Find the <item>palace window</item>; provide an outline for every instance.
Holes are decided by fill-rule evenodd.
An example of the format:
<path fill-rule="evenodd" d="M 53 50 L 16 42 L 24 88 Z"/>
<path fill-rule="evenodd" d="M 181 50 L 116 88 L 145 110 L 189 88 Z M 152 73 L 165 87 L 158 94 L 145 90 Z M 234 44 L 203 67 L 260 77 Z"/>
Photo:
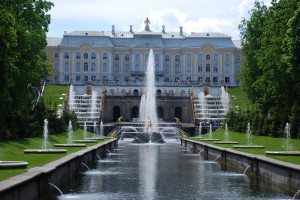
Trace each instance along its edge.
<path fill-rule="evenodd" d="M 240 72 L 240 66 L 241 65 L 237 64 L 235 66 L 235 72 L 238 73 Z"/>
<path fill-rule="evenodd" d="M 128 61 L 130 60 L 129 55 L 127 53 L 125 56 L 125 60 Z"/>
<path fill-rule="evenodd" d="M 107 53 L 103 53 L 103 60 L 107 60 L 108 58 Z"/>
<path fill-rule="evenodd" d="M 159 54 L 156 54 L 155 57 L 155 61 L 159 61 Z"/>
<path fill-rule="evenodd" d="M 225 73 L 230 73 L 230 66 L 231 65 L 227 64 L 225 66 Z"/>
<path fill-rule="evenodd" d="M 202 77 L 198 77 L 198 80 L 201 84 L 202 82 Z"/>
<path fill-rule="evenodd" d="M 84 59 L 88 59 L 88 53 L 86 51 L 84 54 Z"/>
<path fill-rule="evenodd" d="M 203 58 L 202 54 L 199 54 L 198 56 L 198 60 L 201 61 L 203 60 Z"/>
<path fill-rule="evenodd" d="M 80 75 L 76 75 L 75 79 L 77 83 L 78 82 L 81 81 L 81 76 Z"/>
<path fill-rule="evenodd" d="M 64 54 L 64 58 L 67 59 L 69 59 L 69 52 L 65 52 Z"/>
<path fill-rule="evenodd" d="M 238 53 L 236 56 L 236 60 L 240 60 L 240 55 Z"/>
<path fill-rule="evenodd" d="M 65 72 L 69 72 L 69 62 L 65 62 L 64 65 L 64 70 Z"/>
<path fill-rule="evenodd" d="M 55 52 L 54 55 L 55 58 L 58 58 L 59 57 L 59 53 L 57 52 Z"/>
<path fill-rule="evenodd" d="M 218 81 L 218 77 L 213 77 L 213 83 L 217 83 Z"/>
<path fill-rule="evenodd" d="M 84 81 L 87 82 L 88 80 L 88 76 L 86 74 L 84 77 Z"/>
<path fill-rule="evenodd" d="M 170 67 L 167 63 L 167 65 L 165 65 L 165 73 L 169 73 L 170 71 Z"/>
<path fill-rule="evenodd" d="M 108 67 L 107 63 L 103 63 L 103 72 L 106 73 L 108 72 Z"/>
<path fill-rule="evenodd" d="M 120 72 L 120 68 L 119 64 L 115 64 L 114 67 L 114 72 L 119 73 Z"/>
<path fill-rule="evenodd" d="M 230 77 L 225 77 L 225 83 L 230 83 Z"/>
<path fill-rule="evenodd" d="M 140 71 L 140 67 L 139 64 L 136 64 L 134 68 L 135 70 L 136 71 Z"/>
<path fill-rule="evenodd" d="M 96 53 L 94 51 L 91 55 L 91 59 L 96 59 Z"/>
<path fill-rule="evenodd" d="M 187 60 L 190 60 L 188 61 L 192 60 L 192 58 L 191 54 L 187 54 Z"/>
<path fill-rule="evenodd" d="M 200 65 L 202 64 L 198 65 L 198 72 L 202 72 L 202 65 Z"/>
<path fill-rule="evenodd" d="M 210 54 L 207 54 L 206 56 L 206 60 L 209 61 L 210 59 Z"/>
<path fill-rule="evenodd" d="M 214 61 L 218 61 L 218 54 L 214 54 Z"/>
<path fill-rule="evenodd" d="M 88 63 L 86 61 L 84 64 L 84 71 L 87 72 L 88 70 Z"/>
<path fill-rule="evenodd" d="M 170 56 L 168 55 L 165 56 L 165 61 L 170 61 Z"/>
<path fill-rule="evenodd" d="M 180 73 L 180 67 L 177 63 L 175 66 L 175 73 Z"/>
<path fill-rule="evenodd" d="M 129 71 L 129 64 L 125 64 L 125 68 L 124 69 L 125 73 L 128 73 Z"/>
<path fill-rule="evenodd" d="M 145 56 L 145 60 L 147 61 L 149 57 L 149 55 L 147 53 Z"/>
<path fill-rule="evenodd" d="M 69 75 L 65 75 L 64 78 L 65 81 L 69 81 Z"/>
<path fill-rule="evenodd" d="M 206 83 L 210 83 L 210 77 L 206 77 L 205 81 Z"/>
<path fill-rule="evenodd" d="M 135 60 L 138 61 L 140 60 L 140 55 L 138 54 L 135 55 Z"/>
<path fill-rule="evenodd" d="M 186 72 L 187 71 L 189 74 L 192 70 L 192 65 L 191 64 L 187 64 Z"/>
<path fill-rule="evenodd" d="M 119 54 L 115 54 L 114 60 L 119 60 Z"/>
<path fill-rule="evenodd" d="M 60 63 L 56 62 L 54 64 L 54 71 L 59 71 L 59 64 Z"/>
<path fill-rule="evenodd" d="M 76 70 L 75 68 L 76 72 L 80 72 L 81 70 L 81 66 L 80 62 L 77 62 L 76 65 Z"/>
<path fill-rule="evenodd" d="M 175 61 L 180 61 L 180 59 L 179 55 L 176 55 L 175 57 Z"/>
<path fill-rule="evenodd" d="M 210 68 L 210 64 L 206 64 L 206 72 L 210 72 L 211 71 Z"/>
<path fill-rule="evenodd" d="M 77 58 L 75 59 L 81 59 L 81 53 L 79 52 L 77 52 L 75 57 Z"/>
<path fill-rule="evenodd" d="M 91 76 L 91 81 L 96 81 L 96 76 Z"/>
<path fill-rule="evenodd" d="M 96 64 L 93 62 L 91 65 L 91 72 L 96 72 Z"/>
<path fill-rule="evenodd" d="M 218 65 L 216 64 L 214 64 L 214 72 L 218 72 Z"/>
<path fill-rule="evenodd" d="M 228 61 L 230 61 L 230 55 L 228 54 L 225 55 L 225 60 Z"/>

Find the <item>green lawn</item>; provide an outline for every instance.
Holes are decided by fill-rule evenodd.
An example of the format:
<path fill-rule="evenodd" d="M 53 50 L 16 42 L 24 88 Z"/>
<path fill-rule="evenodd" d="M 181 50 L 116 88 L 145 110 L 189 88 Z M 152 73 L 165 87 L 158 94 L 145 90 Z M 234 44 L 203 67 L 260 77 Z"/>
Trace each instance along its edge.
<path fill-rule="evenodd" d="M 0 141 L 0 160 L 5 161 L 25 161 L 29 163 L 27 169 L 3 170 L 1 170 L 0 177 L 0 181 L 19 174 L 26 172 L 30 168 L 41 166 L 67 155 L 83 149 L 89 146 L 95 145 L 95 143 L 86 143 L 86 147 L 54 147 L 54 144 L 62 144 L 67 143 L 67 133 L 62 134 L 58 134 L 50 135 L 49 138 L 50 144 L 49 148 L 54 149 L 67 149 L 67 154 L 24 154 L 22 150 L 29 149 L 42 149 L 43 139 L 42 137 L 37 137 L 24 139 L 4 141 Z M 79 129 L 73 132 L 73 140 L 79 140 L 83 139 L 83 130 Z M 89 132 L 87 137 L 92 137 L 95 135 Z"/>
<path fill-rule="evenodd" d="M 249 149 L 233 148 L 233 144 L 214 144 L 214 141 L 201 141 L 202 142 L 226 148 L 234 149 L 234 150 L 248 153 L 261 155 L 283 161 L 300 165 L 300 157 L 294 156 L 273 156 L 267 155 L 266 156 L 265 151 L 284 151 L 286 150 L 285 143 L 286 140 L 283 138 L 276 138 L 264 136 L 259 136 L 251 135 L 251 145 L 258 145 L 265 146 L 265 148 L 263 149 Z M 236 145 L 247 145 L 247 140 L 246 133 L 239 133 L 230 131 L 228 132 L 229 136 L 228 140 L 231 141 L 235 141 L 240 143 Z M 291 139 L 290 142 L 290 146 L 292 146 L 292 150 L 295 151 L 300 151 L 300 140 L 296 139 Z M 212 133 L 212 138 L 224 140 L 224 129 L 222 129 Z M 199 137 L 191 137 L 190 139 L 197 140 L 195 141 L 200 141 Z M 206 133 L 203 137 L 207 137 Z"/>
<path fill-rule="evenodd" d="M 255 105 L 251 103 L 247 97 L 246 92 L 245 93 L 241 87 L 235 87 L 233 88 L 227 88 L 227 91 L 230 96 L 230 101 L 233 106 L 239 106 L 240 109 L 245 110 L 248 108 L 251 110 Z"/>
<path fill-rule="evenodd" d="M 45 105 L 49 106 L 51 102 L 51 106 L 53 107 L 54 105 L 58 106 L 59 104 L 63 104 L 63 102 L 68 92 L 68 86 L 60 85 L 46 85 L 42 98 L 45 104 Z"/>

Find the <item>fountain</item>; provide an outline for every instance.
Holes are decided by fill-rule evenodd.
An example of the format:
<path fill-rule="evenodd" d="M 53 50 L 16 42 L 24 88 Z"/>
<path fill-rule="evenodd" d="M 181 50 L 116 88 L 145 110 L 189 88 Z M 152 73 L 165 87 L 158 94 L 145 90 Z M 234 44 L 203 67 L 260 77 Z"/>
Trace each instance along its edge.
<path fill-rule="evenodd" d="M 162 135 L 158 133 L 158 121 L 156 109 L 156 96 L 155 77 L 154 56 L 153 51 L 151 48 L 149 55 L 148 64 L 147 62 L 146 79 L 146 90 L 145 88 L 141 98 L 140 109 L 140 113 L 139 120 L 143 122 L 144 122 L 144 128 L 143 132 L 137 134 L 133 142 L 136 143 L 145 143 L 150 142 L 163 143 L 164 141 Z"/>
<path fill-rule="evenodd" d="M 238 144 L 238 142 L 233 141 L 229 141 L 229 137 L 228 128 L 227 124 L 225 124 L 224 135 L 224 141 L 218 141 L 214 143 L 217 144 Z"/>
<path fill-rule="evenodd" d="M 249 121 L 247 124 L 246 137 L 247 145 L 234 145 L 233 148 L 251 148 L 249 149 L 258 148 L 265 148 L 265 146 L 256 145 L 252 145 L 251 138 L 251 126 Z"/>
<path fill-rule="evenodd" d="M 66 144 L 54 144 L 55 147 L 84 147 L 87 145 L 83 144 L 77 144 L 73 143 L 73 130 L 72 123 L 73 122 L 69 121 L 68 130 L 68 143 Z"/>
<path fill-rule="evenodd" d="M 43 154 L 60 153 L 65 153 L 68 151 L 64 149 L 50 149 L 48 148 L 49 144 L 48 131 L 48 121 L 46 118 L 44 121 L 44 128 L 43 135 L 44 141 L 43 139 L 42 149 L 28 149 L 23 151 L 24 153 L 29 154 Z"/>
<path fill-rule="evenodd" d="M 289 156 L 300 156 L 300 151 L 292 151 L 292 146 L 290 144 L 290 124 L 288 123 L 287 122 L 284 130 L 285 141 L 284 139 L 284 143 L 283 147 L 284 146 L 286 150 L 284 151 L 266 151 L 265 153 L 268 155 L 272 155 Z"/>
<path fill-rule="evenodd" d="M 70 85 L 69 94 L 69 98 L 68 103 L 70 112 L 71 111 L 73 111 L 75 107 L 75 93 L 73 89 L 73 85 Z"/>
<path fill-rule="evenodd" d="M 214 138 L 212 138 L 212 123 L 211 125 L 210 123 L 209 128 L 208 138 L 202 139 L 199 140 L 203 141 L 220 141 L 220 139 Z"/>

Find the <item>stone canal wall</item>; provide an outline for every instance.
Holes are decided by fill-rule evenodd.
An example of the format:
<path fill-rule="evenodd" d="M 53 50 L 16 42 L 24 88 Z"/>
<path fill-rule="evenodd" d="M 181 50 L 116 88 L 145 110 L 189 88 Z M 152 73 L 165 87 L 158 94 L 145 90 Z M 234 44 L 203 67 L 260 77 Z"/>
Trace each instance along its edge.
<path fill-rule="evenodd" d="M 86 167 L 82 163 L 86 164 L 88 166 L 92 166 L 99 156 L 104 158 L 107 152 L 106 148 L 107 149 L 112 150 L 115 145 L 117 145 L 117 139 L 111 139 L 106 141 L 84 149 L 66 156 L 40 167 L 31 168 L 27 172 L 10 178 L 10 179 L 0 182 L 0 200 L 38 200 L 49 199 L 52 193 L 59 194 L 57 190 L 48 183 L 51 183 L 60 188 L 63 188 L 65 184 L 69 184 L 70 180 L 71 180 L 81 172 L 86 171 Z"/>
<path fill-rule="evenodd" d="M 224 148 L 201 142 L 191 140 L 187 139 L 181 139 L 181 145 L 188 148 L 195 153 L 199 153 L 203 154 L 205 159 L 212 160 L 218 159 L 216 161 L 220 162 L 222 170 L 226 171 L 235 169 L 233 170 L 243 173 L 248 166 L 248 170 L 245 173 L 255 176 L 260 179 L 271 183 L 275 183 L 276 186 L 290 193 L 291 194 L 295 194 L 299 190 L 300 186 L 300 165 L 293 164 L 284 162 L 260 155 L 250 154 L 233 150 L 228 148 Z"/>

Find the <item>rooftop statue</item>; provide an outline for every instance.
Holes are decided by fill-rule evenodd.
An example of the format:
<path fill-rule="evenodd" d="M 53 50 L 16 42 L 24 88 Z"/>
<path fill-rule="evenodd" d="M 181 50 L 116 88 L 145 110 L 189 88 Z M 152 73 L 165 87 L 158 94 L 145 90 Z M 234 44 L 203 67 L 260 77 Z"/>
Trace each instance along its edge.
<path fill-rule="evenodd" d="M 149 28 L 150 23 L 150 19 L 149 21 L 148 16 L 144 22 L 145 26 L 145 31 L 150 31 L 150 26 Z"/>

